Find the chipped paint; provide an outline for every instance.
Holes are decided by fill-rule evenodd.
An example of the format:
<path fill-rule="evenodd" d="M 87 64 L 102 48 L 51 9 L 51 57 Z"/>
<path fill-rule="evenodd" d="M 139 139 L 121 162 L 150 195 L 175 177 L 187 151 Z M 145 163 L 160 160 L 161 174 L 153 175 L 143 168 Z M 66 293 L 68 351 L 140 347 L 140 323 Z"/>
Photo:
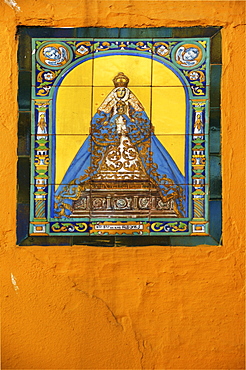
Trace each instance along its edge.
<path fill-rule="evenodd" d="M 14 0 L 5 0 L 3 1 L 7 4 L 13 9 L 19 12 L 21 10 L 16 1 Z"/>
<path fill-rule="evenodd" d="M 11 273 L 10 275 L 12 284 L 13 284 L 14 288 L 14 289 L 16 292 L 17 294 L 19 290 L 19 288 L 17 284 L 15 276 Z"/>

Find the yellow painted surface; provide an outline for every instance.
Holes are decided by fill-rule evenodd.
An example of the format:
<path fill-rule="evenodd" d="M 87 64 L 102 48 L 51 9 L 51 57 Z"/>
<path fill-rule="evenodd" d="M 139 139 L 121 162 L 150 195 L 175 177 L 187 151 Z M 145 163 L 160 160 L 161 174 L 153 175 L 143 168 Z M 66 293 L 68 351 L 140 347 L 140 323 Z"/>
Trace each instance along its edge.
<path fill-rule="evenodd" d="M 185 98 L 185 91 L 183 87 L 152 87 L 152 121 L 155 128 L 156 134 L 185 134 L 186 103 Z"/>
<path fill-rule="evenodd" d="M 114 87 L 113 79 L 121 70 L 127 75 L 130 81 L 128 86 L 141 102 L 155 129 L 155 133 L 172 157 L 182 173 L 184 173 L 185 136 L 179 136 L 185 134 L 186 103 L 185 98 L 185 92 L 181 82 L 171 70 L 159 62 L 142 57 L 120 55 L 122 56 L 109 56 L 97 58 L 92 62 L 91 60 L 80 64 L 67 74 L 58 90 L 56 109 L 56 131 L 58 135 L 56 142 L 56 183 L 60 184 L 70 164 L 83 142 L 83 138 L 79 140 L 78 135 L 89 134 L 91 118 L 104 100 Z M 64 145 L 67 139 L 63 136 L 68 134 L 75 135 L 68 138 L 69 145 Z M 173 143 L 178 143 L 177 147 Z"/>
<path fill-rule="evenodd" d="M 56 174 L 56 189 L 61 182 L 66 172 L 66 171 L 70 165 L 76 154 L 88 136 L 89 135 L 57 135 L 56 150 L 57 159 Z"/>
<path fill-rule="evenodd" d="M 92 86 L 93 84 L 93 63 L 92 59 L 85 61 L 72 69 L 65 77 L 62 82 L 62 86 Z"/>
<path fill-rule="evenodd" d="M 2 192 L 0 241 L 1 270 L 2 368 L 20 370 L 74 369 L 111 370 L 125 369 L 192 370 L 245 370 L 244 296 L 245 206 L 245 115 L 245 2 L 233 1 L 94 1 L 17 0 L 17 4 L 11 6 L 2 1 L 0 22 L 1 58 L 1 166 L 0 187 Z M 222 160 L 223 182 L 223 245 L 219 247 L 200 246 L 191 248 L 150 246 L 146 247 L 107 247 L 106 242 L 102 248 L 82 245 L 41 247 L 42 246 L 16 247 L 16 159 L 17 137 L 17 40 L 15 36 L 17 25 L 34 26 L 71 27 L 91 26 L 104 27 L 138 27 L 222 26 L 223 54 L 222 89 Z"/>
<path fill-rule="evenodd" d="M 131 56 L 126 56 L 122 55 L 120 56 L 107 56 L 104 58 L 100 57 L 94 59 L 94 77 L 93 81 L 95 86 L 112 86 L 112 81 L 115 76 L 120 72 L 124 72 L 128 77 L 130 79 L 129 86 L 151 86 L 151 70 L 152 60 L 148 58 Z"/>
<path fill-rule="evenodd" d="M 69 134 L 88 134 L 89 128 L 92 112 L 91 102 L 92 96 L 92 87 L 90 86 L 83 87 L 79 86 L 72 86 L 66 87 L 60 86 L 58 90 L 57 98 L 56 111 L 56 133 L 60 135 Z"/>
<path fill-rule="evenodd" d="M 165 87 L 176 86 L 181 86 L 181 84 L 179 78 L 174 74 L 172 70 L 166 67 L 161 63 L 157 61 L 153 60 L 152 85 L 153 86 Z"/>

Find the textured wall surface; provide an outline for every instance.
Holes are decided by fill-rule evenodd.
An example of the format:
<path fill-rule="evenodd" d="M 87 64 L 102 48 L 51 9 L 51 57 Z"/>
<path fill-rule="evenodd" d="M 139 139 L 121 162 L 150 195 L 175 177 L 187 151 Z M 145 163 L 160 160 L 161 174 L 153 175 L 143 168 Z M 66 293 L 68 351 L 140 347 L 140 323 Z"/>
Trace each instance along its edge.
<path fill-rule="evenodd" d="M 31 0 L 1 0 L 0 7 L 1 107 L 0 112 L 1 134 L 1 219 L 0 241 L 2 290 L 2 369 L 216 369 L 244 369 L 244 281 L 244 194 L 245 172 L 244 154 L 245 56 L 245 1 L 155 1 Z M 223 219 L 223 247 L 161 247 L 155 246 L 127 248 L 107 248 L 79 246 L 67 247 L 15 247 L 16 211 L 16 157 L 17 135 L 17 42 L 15 35 L 17 25 L 34 26 L 78 27 L 95 26 L 111 27 L 200 26 L 223 26 L 222 34 L 223 52 L 222 95 Z"/>

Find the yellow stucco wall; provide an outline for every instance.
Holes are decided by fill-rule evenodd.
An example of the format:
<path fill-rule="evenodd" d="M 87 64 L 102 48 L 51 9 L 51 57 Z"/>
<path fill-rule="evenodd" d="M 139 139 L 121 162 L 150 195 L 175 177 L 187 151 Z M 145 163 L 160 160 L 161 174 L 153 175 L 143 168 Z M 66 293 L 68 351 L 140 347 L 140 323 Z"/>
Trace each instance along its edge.
<path fill-rule="evenodd" d="M 2 288 L 2 369 L 217 369 L 244 369 L 244 267 L 245 227 L 243 215 L 245 210 L 244 196 L 245 170 L 244 126 L 245 88 L 245 1 L 157 1 L 31 0 L 20 0 L 14 1 L 2 0 L 0 4 L 1 108 L 1 216 L 0 241 Z M 106 248 L 80 246 L 66 247 L 15 247 L 16 212 L 17 85 L 17 41 L 15 37 L 16 25 L 35 26 L 77 27 L 96 26 L 110 27 L 201 26 L 222 26 L 223 56 L 222 90 L 223 214 L 223 247 L 162 247 Z"/>

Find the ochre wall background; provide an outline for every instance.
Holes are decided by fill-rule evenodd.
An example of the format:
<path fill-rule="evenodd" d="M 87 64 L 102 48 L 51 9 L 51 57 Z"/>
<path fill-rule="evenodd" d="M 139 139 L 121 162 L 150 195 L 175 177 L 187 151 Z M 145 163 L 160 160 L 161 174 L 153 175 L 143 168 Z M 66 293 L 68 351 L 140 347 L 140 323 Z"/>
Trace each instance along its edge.
<path fill-rule="evenodd" d="M 15 0 L 1 0 L 0 8 L 1 106 L 0 112 L 1 134 L 1 228 L 0 232 L 2 287 L 2 369 L 217 369 L 244 369 L 244 229 L 244 195 L 245 173 L 244 156 L 245 54 L 245 2 L 235 1 L 157 1 L 31 0 L 17 0 L 18 4 L 14 7 Z M 16 216 L 16 164 L 17 130 L 17 41 L 15 37 L 17 25 L 33 26 L 80 27 L 92 26 L 115 27 L 196 26 L 223 26 L 222 120 L 223 182 L 223 247 L 161 247 L 157 246 L 126 248 L 106 248 L 81 246 L 65 247 L 16 247 L 15 242 Z M 11 282 L 11 274 L 16 278 Z"/>

